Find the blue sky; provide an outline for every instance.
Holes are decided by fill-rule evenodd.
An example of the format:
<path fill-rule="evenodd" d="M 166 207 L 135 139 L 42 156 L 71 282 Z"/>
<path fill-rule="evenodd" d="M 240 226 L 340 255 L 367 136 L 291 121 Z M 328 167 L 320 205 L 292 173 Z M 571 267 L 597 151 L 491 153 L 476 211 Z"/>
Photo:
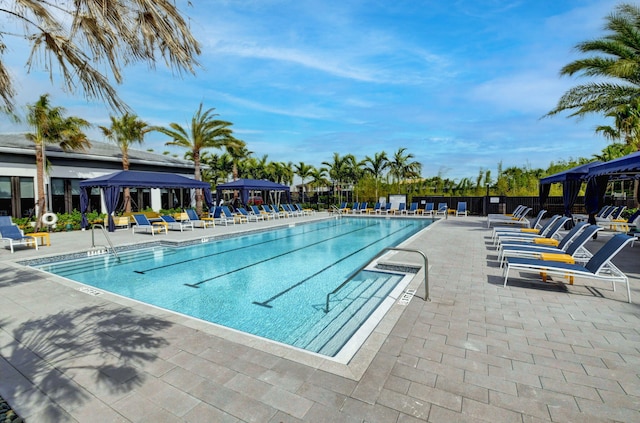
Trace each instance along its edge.
<path fill-rule="evenodd" d="M 269 160 L 318 165 L 331 160 L 333 153 L 354 154 L 359 160 L 384 150 L 390 155 L 403 146 L 423 165 L 423 177 L 474 178 L 482 168 L 496 172 L 497 164 L 546 168 L 550 162 L 598 154 L 608 142 L 594 133 L 595 126 L 609 122 L 596 116 L 578 120 L 561 115 L 542 119 L 567 89 L 587 79 L 559 77 L 560 67 L 580 57 L 573 48 L 578 42 L 603 36 L 604 19 L 619 2 L 607 0 L 503 1 L 499 0 L 405 1 L 298 0 L 198 1 L 181 9 L 190 17 L 193 32 L 202 45 L 201 67 L 195 76 L 174 77 L 160 64 L 154 72 L 144 66 L 128 67 L 118 93 L 142 119 L 153 125 L 187 124 L 202 101 L 206 108 L 215 107 L 220 118 L 232 122 L 236 137 L 244 141 L 257 158 L 267 154 Z M 108 125 L 109 112 L 102 104 L 86 102 L 80 95 L 69 95 L 52 85 L 44 71 L 25 74 L 26 50 L 12 44 L 6 57 L 17 79 L 19 106 L 34 102 L 41 93 L 50 92 L 53 103 L 98 125 Z M 151 132 L 141 148 L 184 153 L 164 146 L 165 136 Z M 10 122 L 4 117 L 0 119 L 0 132 L 27 131 L 28 127 Z M 104 140 L 96 129 L 89 132 L 93 140 Z"/>

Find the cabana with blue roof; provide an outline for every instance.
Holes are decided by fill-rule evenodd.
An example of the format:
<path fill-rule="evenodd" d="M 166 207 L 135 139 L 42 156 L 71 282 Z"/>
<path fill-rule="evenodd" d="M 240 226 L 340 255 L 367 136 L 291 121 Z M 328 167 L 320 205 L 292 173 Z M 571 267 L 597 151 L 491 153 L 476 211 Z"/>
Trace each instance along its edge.
<path fill-rule="evenodd" d="M 115 231 L 113 216 L 119 200 L 120 192 L 122 188 L 183 188 L 202 189 L 205 202 L 210 209 L 214 206 L 209 183 L 195 180 L 184 176 L 169 173 L 122 170 L 118 172 L 82 181 L 79 183 L 80 189 L 80 204 L 82 216 L 82 228 L 86 228 L 88 224 L 86 213 L 89 203 L 89 190 L 93 187 L 99 187 L 103 194 L 108 216 L 108 228 L 109 232 Z"/>
<path fill-rule="evenodd" d="M 250 191 L 271 192 L 280 192 L 285 193 L 288 202 L 290 202 L 290 188 L 291 187 L 266 180 L 244 179 L 238 179 L 228 183 L 220 184 L 216 186 L 217 199 L 222 198 L 222 192 L 226 190 L 239 191 L 242 203 L 246 205 L 249 201 Z"/>

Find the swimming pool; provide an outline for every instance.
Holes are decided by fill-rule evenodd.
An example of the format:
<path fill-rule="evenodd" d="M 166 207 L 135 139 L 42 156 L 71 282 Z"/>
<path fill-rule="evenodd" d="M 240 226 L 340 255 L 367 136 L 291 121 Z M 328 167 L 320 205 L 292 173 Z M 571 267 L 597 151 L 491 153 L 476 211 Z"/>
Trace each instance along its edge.
<path fill-rule="evenodd" d="M 332 297 L 330 311 L 325 310 L 326 296 L 385 247 L 397 245 L 429 225 L 432 221 L 423 219 L 344 218 L 300 225 L 184 247 L 156 247 L 120 252 L 120 262 L 110 255 L 89 257 L 85 259 L 38 265 L 39 269 L 107 291 L 224 326 L 327 356 L 335 356 L 362 324 L 405 276 L 390 272 L 364 271 L 359 273 L 341 290 Z"/>

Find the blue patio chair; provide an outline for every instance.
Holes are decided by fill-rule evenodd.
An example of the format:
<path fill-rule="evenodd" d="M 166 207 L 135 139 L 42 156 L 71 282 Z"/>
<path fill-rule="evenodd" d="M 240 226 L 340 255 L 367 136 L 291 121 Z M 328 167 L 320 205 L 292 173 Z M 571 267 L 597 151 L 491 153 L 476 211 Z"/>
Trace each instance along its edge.
<path fill-rule="evenodd" d="M 410 205 L 410 207 L 406 212 L 407 215 L 416 215 L 418 211 L 418 203 L 416 202 L 412 202 Z"/>
<path fill-rule="evenodd" d="M 548 246 L 536 244 L 507 245 L 502 249 L 498 259 L 501 268 L 504 264 L 504 260 L 509 257 L 542 258 L 542 254 L 566 254 L 572 257 L 577 261 L 581 262 L 585 262 L 593 255 L 583 246 L 592 238 L 595 233 L 603 229 L 603 228 L 597 225 L 589 225 L 585 222 L 580 222 L 565 235 L 557 246 Z"/>
<path fill-rule="evenodd" d="M 441 215 L 446 216 L 448 212 L 448 207 L 447 203 L 439 203 L 438 206 L 436 213 L 436 216 Z"/>
<path fill-rule="evenodd" d="M 215 227 L 215 223 L 214 219 L 210 217 L 208 218 L 202 218 L 198 216 L 197 212 L 193 209 L 186 209 L 187 217 L 188 215 L 188 220 L 192 222 L 195 227 L 207 228 L 208 227 Z"/>
<path fill-rule="evenodd" d="M 434 203 L 432 202 L 427 202 L 425 205 L 425 207 L 422 212 L 422 215 L 432 217 L 434 213 Z"/>
<path fill-rule="evenodd" d="M 627 276 L 614 265 L 611 261 L 614 256 L 627 244 L 633 241 L 634 238 L 625 234 L 616 234 L 598 250 L 585 265 L 526 258 L 517 257 L 508 259 L 504 269 L 504 286 L 506 287 L 511 270 L 527 272 L 537 272 L 546 275 L 556 275 L 562 277 L 569 277 L 572 284 L 572 277 L 577 277 L 597 280 L 605 282 L 611 282 L 613 290 L 615 292 L 615 283 L 625 283 L 627 290 L 628 303 L 632 302 L 629 284 Z"/>
<path fill-rule="evenodd" d="M 260 210 L 257 205 L 253 205 L 251 206 L 250 206 L 253 213 L 254 214 L 258 216 L 262 216 L 264 220 L 268 220 L 275 217 L 270 215 L 270 214 L 263 210 L 263 211 Z"/>
<path fill-rule="evenodd" d="M 467 205 L 466 201 L 459 201 L 457 204 L 456 212 L 456 216 L 467 216 Z"/>
<path fill-rule="evenodd" d="M 132 233 L 143 231 L 147 232 L 151 232 L 152 236 L 156 233 L 163 233 L 168 234 L 168 226 L 166 222 L 153 222 L 149 221 L 145 214 L 133 214 L 132 216 L 136 224 L 132 228 Z"/>
<path fill-rule="evenodd" d="M 247 222 L 252 222 L 250 221 L 257 222 L 261 220 L 265 221 L 264 220 L 264 216 L 260 214 L 261 215 L 257 215 L 254 213 L 250 213 L 245 209 L 242 207 L 240 207 L 236 210 L 242 215 L 246 218 Z"/>
<path fill-rule="evenodd" d="M 496 239 L 495 243 L 498 244 L 498 249 L 502 248 L 503 245 L 508 244 L 512 244 L 515 242 L 544 243 L 548 245 L 558 244 L 559 242 L 556 238 L 559 232 L 570 218 L 566 216 L 562 216 L 557 218 L 551 223 L 538 233 L 499 233 Z"/>
<path fill-rule="evenodd" d="M 19 245 L 34 246 L 37 251 L 38 249 L 37 242 L 35 238 L 30 236 L 25 236 L 21 229 L 15 224 L 9 224 L 11 225 L 0 226 L 0 236 L 2 241 L 6 244 L 8 243 L 12 254 L 14 251 L 14 245 Z"/>
<path fill-rule="evenodd" d="M 193 222 L 189 220 L 181 221 L 177 221 L 173 216 L 169 215 L 162 215 L 161 218 L 166 223 L 169 230 L 180 230 L 181 232 L 187 229 L 194 230 Z"/>

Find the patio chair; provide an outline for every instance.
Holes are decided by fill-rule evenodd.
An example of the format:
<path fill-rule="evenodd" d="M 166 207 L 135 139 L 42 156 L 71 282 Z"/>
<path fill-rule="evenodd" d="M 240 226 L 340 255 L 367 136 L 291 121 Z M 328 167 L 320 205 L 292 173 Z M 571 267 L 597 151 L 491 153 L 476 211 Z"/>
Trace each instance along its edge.
<path fill-rule="evenodd" d="M 492 239 L 495 239 L 498 233 L 539 233 L 543 226 L 541 223 L 542 218 L 547 211 L 543 209 L 539 211 L 539 212 L 535 219 L 530 223 L 530 227 L 526 228 L 510 226 L 498 226 L 494 227 L 493 232 Z M 555 215 L 550 218 L 552 219 L 559 218 L 561 215 Z M 545 225 L 549 225 L 548 221 Z"/>
<path fill-rule="evenodd" d="M 565 235 L 557 246 L 534 244 L 529 243 L 505 245 L 500 252 L 498 259 L 501 268 L 506 257 L 542 258 L 542 254 L 566 254 L 573 257 L 577 261 L 582 262 L 586 262 L 592 255 L 584 246 L 588 240 L 592 239 L 594 234 L 603 228 L 597 225 L 590 225 L 585 222 L 580 222 Z"/>
<path fill-rule="evenodd" d="M 173 216 L 169 215 L 162 215 L 161 218 L 166 223 L 169 230 L 178 230 L 182 232 L 186 229 L 194 230 L 193 222 L 189 220 L 181 221 L 177 221 Z"/>
<path fill-rule="evenodd" d="M 0 236 L 2 241 L 4 241 L 5 245 L 8 243 L 10 248 L 11 253 L 14 253 L 14 245 L 19 245 L 34 246 L 37 251 L 38 249 L 37 242 L 35 238 L 30 236 L 25 236 L 21 229 L 15 224 L 0 226 Z"/>
<path fill-rule="evenodd" d="M 263 210 L 260 210 L 257 205 L 254 205 L 250 206 L 253 213 L 254 214 L 258 216 L 262 216 L 264 220 L 268 220 L 274 217 L 270 215 L 270 214 Z"/>
<path fill-rule="evenodd" d="M 457 203 L 456 216 L 467 216 L 467 205 L 466 201 L 461 201 Z"/>
<path fill-rule="evenodd" d="M 229 207 L 222 205 L 224 206 L 219 206 L 215 207 L 213 217 L 215 224 L 223 224 L 227 227 L 229 223 L 233 224 L 237 223 L 233 215 L 228 208 Z M 228 213 L 229 214 L 225 213 L 224 208 L 226 208 Z"/>
<path fill-rule="evenodd" d="M 578 277 L 612 283 L 613 292 L 615 289 L 615 283 L 625 283 L 627 290 L 628 303 L 632 302 L 629 284 L 627 276 L 614 265 L 611 260 L 623 247 L 634 239 L 626 234 L 617 234 L 604 244 L 589 260 L 584 266 L 578 264 L 517 257 L 508 259 L 504 269 L 504 287 L 506 287 L 508 282 L 509 274 L 512 270 L 523 272 L 540 272 L 546 279 L 546 275 L 554 275 L 570 278 L 570 284 L 573 284 L 572 277 Z"/>
<path fill-rule="evenodd" d="M 137 213 L 132 215 L 132 216 L 136 224 L 132 226 L 132 233 L 143 231 L 147 232 L 151 232 L 152 236 L 156 233 L 163 233 L 168 234 L 167 223 L 163 221 L 161 222 L 152 222 L 143 214 Z"/>
<path fill-rule="evenodd" d="M 194 209 L 186 209 L 187 217 L 188 215 L 188 220 L 192 222 L 195 227 L 207 228 L 208 227 L 215 227 L 215 223 L 213 217 L 203 218 L 199 217 L 197 213 Z"/>
<path fill-rule="evenodd" d="M 268 214 L 271 219 L 279 219 L 280 217 L 280 213 L 279 213 L 274 210 L 272 210 L 270 206 L 266 204 L 264 204 L 261 206 L 264 213 Z"/>
<path fill-rule="evenodd" d="M 354 208 L 353 212 L 356 214 L 361 214 L 366 213 L 368 203 L 363 201 L 357 209 Z"/>
<path fill-rule="evenodd" d="M 359 213 L 359 202 L 354 202 L 350 211 L 352 214 Z"/>
<path fill-rule="evenodd" d="M 264 221 L 264 216 L 262 215 L 257 215 L 253 213 L 249 213 L 247 210 L 242 207 L 240 207 L 236 210 L 242 215 L 246 218 L 247 222 L 259 222 L 257 221 L 262 220 Z"/>
<path fill-rule="evenodd" d="M 520 216 L 521 212 L 527 207 L 523 205 L 519 205 L 512 211 L 513 212 L 508 214 L 498 213 L 491 213 L 487 215 L 488 218 L 503 217 L 516 217 Z"/>
<path fill-rule="evenodd" d="M 628 232 L 636 230 L 640 225 L 640 209 L 634 213 L 627 219 L 619 219 L 612 221 L 609 225 L 609 229 L 616 231 Z"/>
<path fill-rule="evenodd" d="M 367 214 L 380 214 L 381 212 L 381 204 L 380 202 L 376 202 L 373 208 L 371 208 L 367 210 Z"/>
<path fill-rule="evenodd" d="M 559 231 L 562 229 L 564 225 L 570 218 L 566 216 L 561 216 L 563 217 L 556 218 L 553 222 L 538 233 L 507 233 L 499 234 L 496 238 L 495 244 L 497 244 L 497 249 L 501 249 L 503 245 L 518 242 L 540 243 L 548 245 L 558 245 L 560 241 L 556 238 Z"/>
<path fill-rule="evenodd" d="M 287 217 L 287 215 L 281 208 L 278 204 L 273 204 L 269 207 L 271 207 L 272 212 L 278 215 L 278 217 Z"/>
<path fill-rule="evenodd" d="M 416 215 L 418 211 L 418 203 L 416 202 L 412 202 L 410 205 L 410 207 L 406 212 L 407 215 Z"/>
<path fill-rule="evenodd" d="M 433 217 L 434 213 L 434 203 L 432 202 L 428 202 L 425 204 L 425 208 L 422 211 L 422 215 L 425 216 Z"/>
<path fill-rule="evenodd" d="M 438 206 L 436 213 L 435 212 L 436 216 L 441 215 L 446 216 L 448 212 L 448 207 L 447 203 L 439 203 Z"/>
<path fill-rule="evenodd" d="M 525 207 L 524 209 L 520 209 L 517 214 L 512 215 L 514 216 L 498 215 L 492 215 L 488 216 L 487 221 L 487 227 L 489 228 L 492 223 L 497 223 L 503 225 L 518 225 L 527 227 L 531 227 L 530 222 L 525 216 L 533 209 L 530 207 Z"/>
<path fill-rule="evenodd" d="M 393 214 L 403 214 L 406 210 L 406 203 L 399 203 L 398 208 L 396 209 L 390 209 L 389 212 Z"/>
<path fill-rule="evenodd" d="M 297 203 L 294 204 L 294 205 L 302 215 L 311 215 L 316 211 L 310 208 L 303 208 L 301 204 Z"/>

